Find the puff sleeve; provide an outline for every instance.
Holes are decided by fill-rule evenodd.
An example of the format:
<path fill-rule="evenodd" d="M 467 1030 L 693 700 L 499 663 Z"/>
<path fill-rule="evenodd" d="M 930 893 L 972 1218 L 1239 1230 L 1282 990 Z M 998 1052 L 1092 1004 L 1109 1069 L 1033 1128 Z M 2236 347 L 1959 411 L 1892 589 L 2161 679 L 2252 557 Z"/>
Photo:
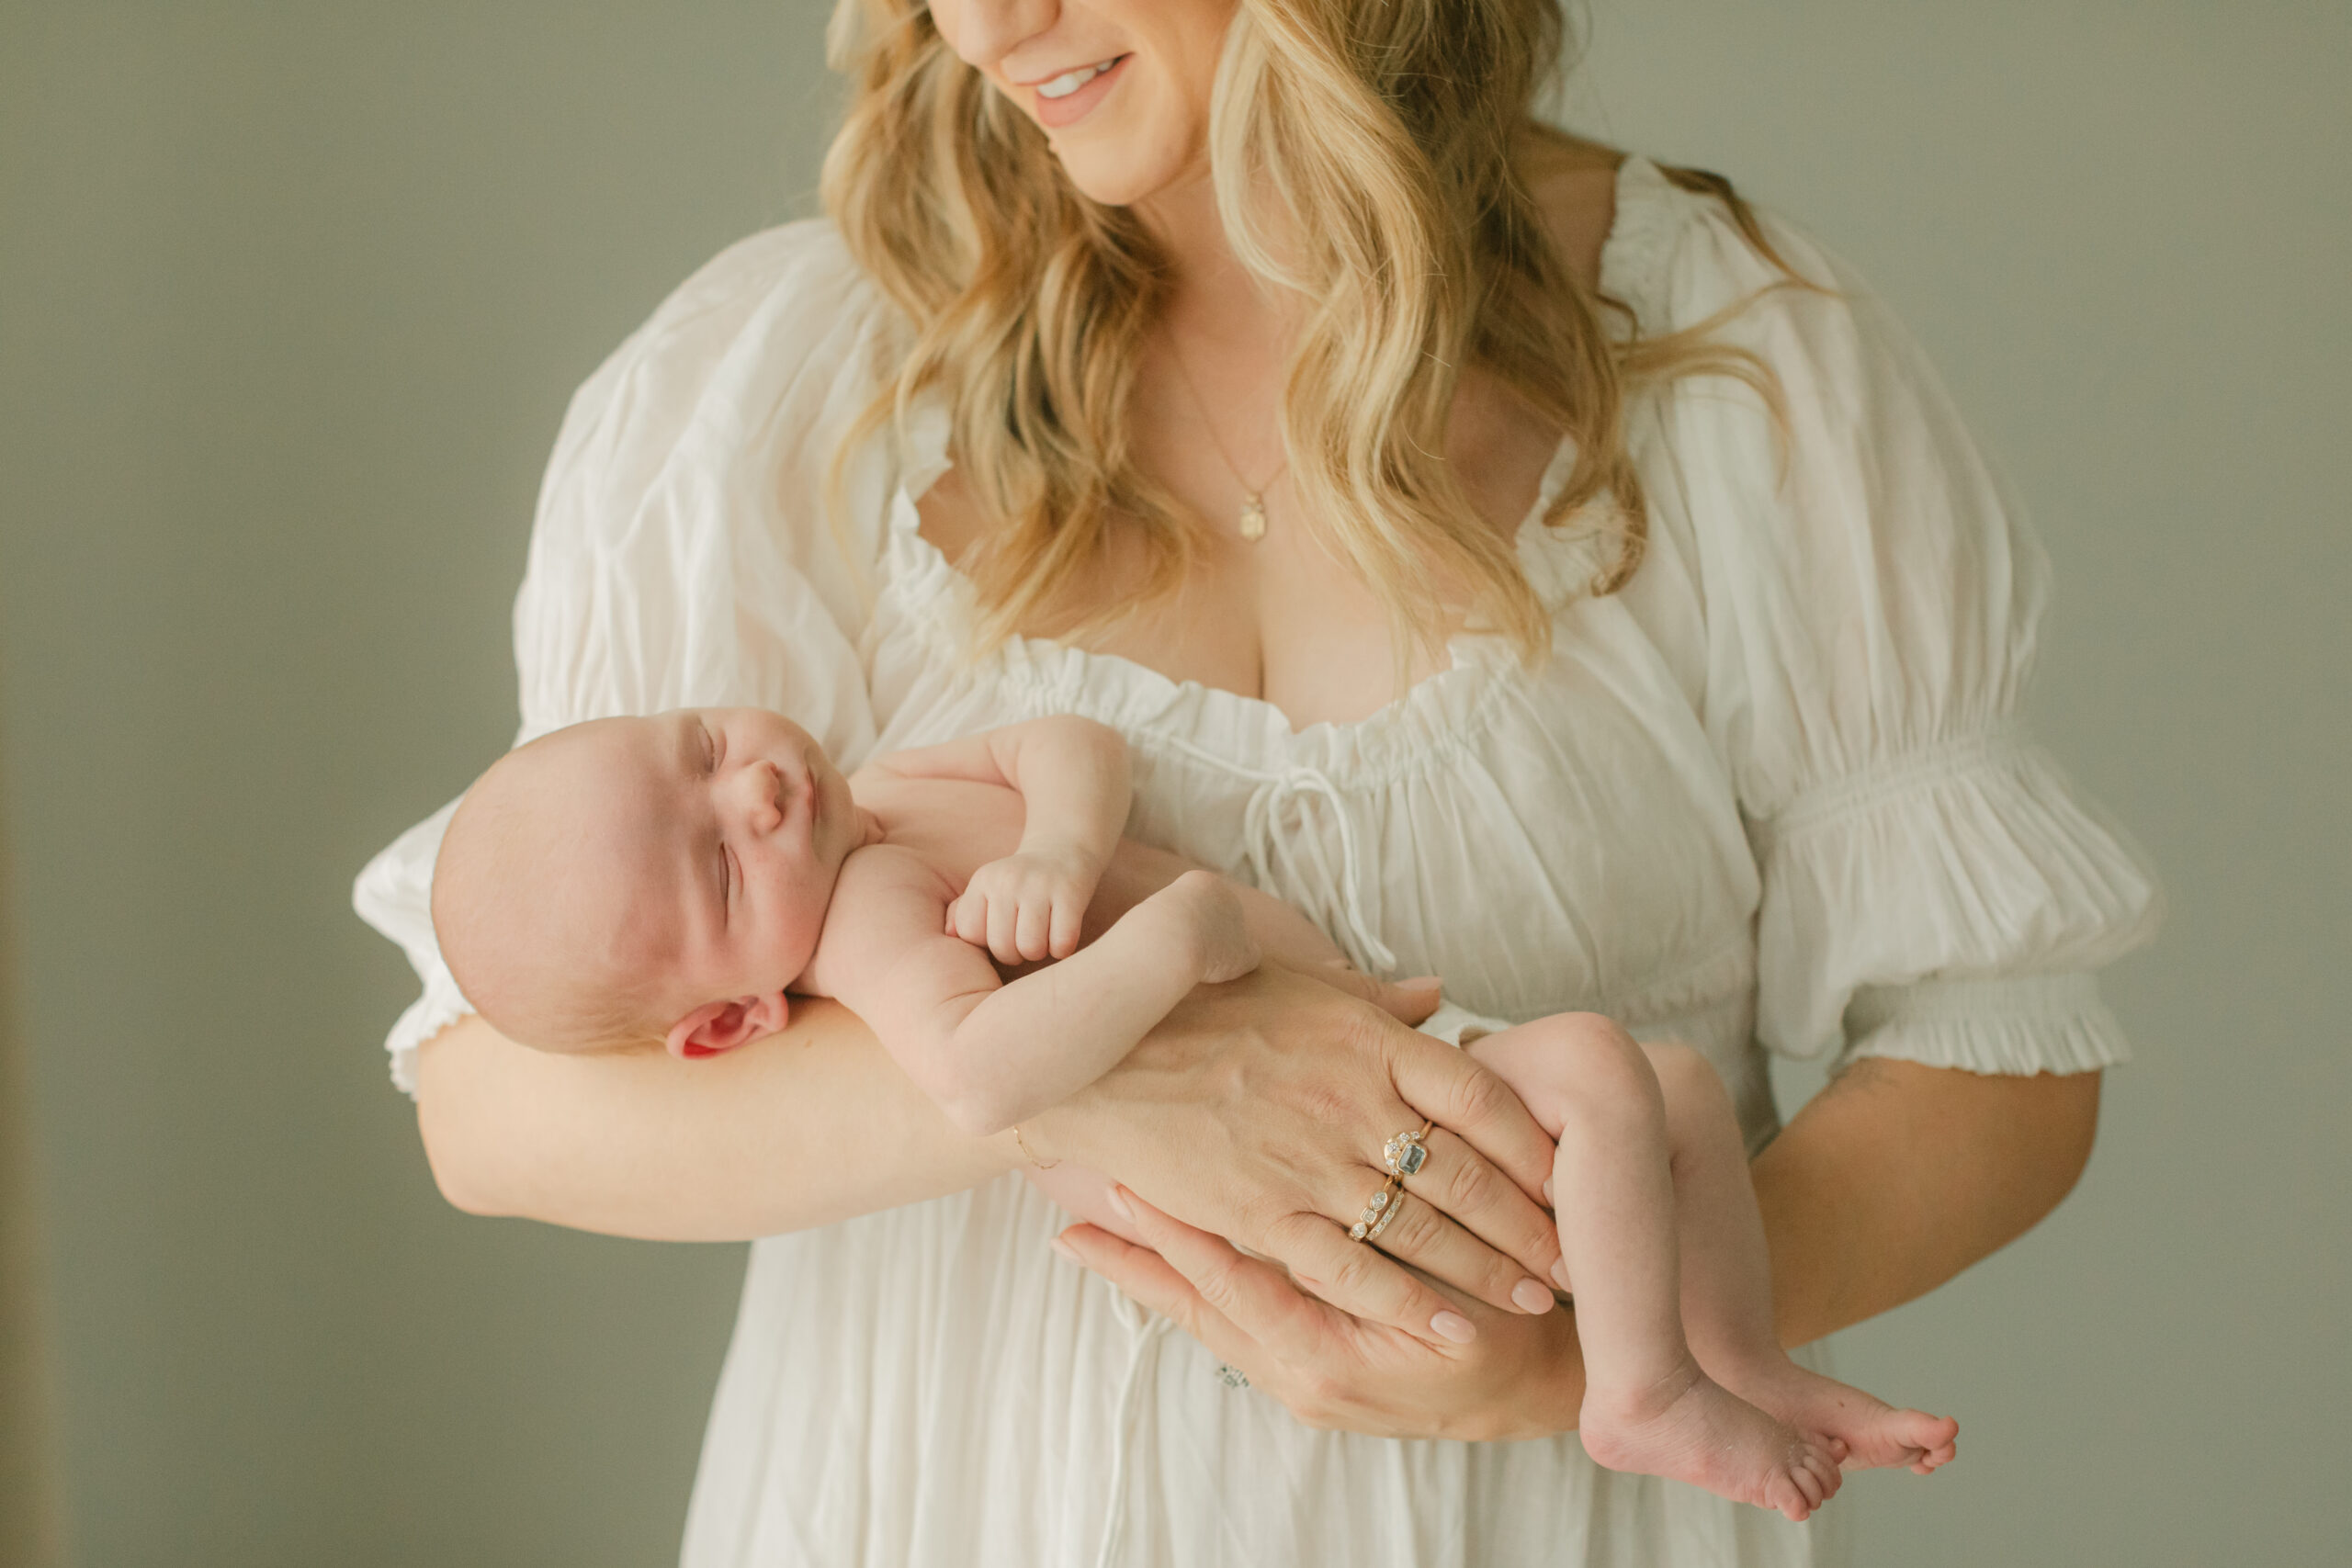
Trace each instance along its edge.
<path fill-rule="evenodd" d="M 522 716 L 516 742 L 589 718 L 687 705 L 758 705 L 792 714 L 846 767 L 871 750 L 876 728 L 859 653 L 891 469 L 878 442 L 850 464 L 842 516 L 825 508 L 826 476 L 842 432 L 869 399 L 892 318 L 826 224 L 809 221 L 769 231 L 732 246 L 691 277 L 582 386 L 570 405 L 541 488 L 513 625 Z M 402 835 L 359 874 L 354 902 L 363 919 L 403 948 L 424 987 L 388 1038 L 395 1083 L 413 1092 L 414 1048 L 469 1010 L 440 959 L 428 914 L 432 868 L 454 801 Z"/>
<path fill-rule="evenodd" d="M 1796 271 L 1829 291 L 1770 287 L 1783 277 L 1715 203 L 1693 197 L 1649 307 L 1667 325 L 1690 325 L 1746 301 L 1715 335 L 1753 352 L 1777 378 L 1786 403 L 1783 427 L 1760 396 L 1726 377 L 1692 378 L 1662 397 L 1659 418 L 1698 558 L 1708 629 L 1703 716 L 1735 787 L 1759 867 L 1758 1037 L 1770 1049 L 1798 1057 L 1879 1055 L 1985 1073 L 2079 1072 L 2126 1060 L 2129 1051 L 2091 972 L 2153 936 L 2162 900 L 2148 863 L 2074 788 L 2018 717 L 2050 578 L 2031 529 L 2004 495 L 1915 344 L 1849 268 L 1797 231 L 1768 218 L 1767 233 Z"/>

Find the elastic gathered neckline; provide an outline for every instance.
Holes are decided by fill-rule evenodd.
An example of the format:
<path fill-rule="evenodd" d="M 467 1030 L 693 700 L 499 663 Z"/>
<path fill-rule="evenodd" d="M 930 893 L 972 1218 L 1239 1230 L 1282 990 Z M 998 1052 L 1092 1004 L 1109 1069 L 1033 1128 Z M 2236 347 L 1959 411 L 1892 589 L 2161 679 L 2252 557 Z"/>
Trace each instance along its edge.
<path fill-rule="evenodd" d="M 1174 677 L 1123 655 L 1016 634 L 967 674 L 975 677 L 991 666 L 1038 711 L 1073 711 L 1114 727 L 1145 747 L 1171 732 L 1208 742 L 1261 770 L 1311 766 L 1356 786 L 1374 784 L 1428 769 L 1478 733 L 1495 704 L 1501 680 L 1520 660 L 1498 633 L 1459 632 L 1445 643 L 1451 661 L 1363 718 L 1295 726 L 1283 709 L 1265 698 Z M 977 594 L 969 579 L 920 532 L 919 499 L 950 470 L 947 411 L 928 399 L 910 411 L 906 428 L 909 451 L 889 501 L 887 592 L 902 592 L 932 613 L 906 617 L 952 657 L 966 657 L 977 619 Z M 1647 316 L 1651 280 L 1668 240 L 1677 190 L 1648 159 L 1629 155 L 1618 169 L 1614 213 L 1601 254 L 1600 288 Z M 1546 463 L 1535 498 L 1512 536 L 1521 568 L 1555 620 L 1599 574 L 1604 533 L 1547 525 L 1545 518 L 1573 472 L 1577 455 L 1572 439 L 1564 436 Z"/>

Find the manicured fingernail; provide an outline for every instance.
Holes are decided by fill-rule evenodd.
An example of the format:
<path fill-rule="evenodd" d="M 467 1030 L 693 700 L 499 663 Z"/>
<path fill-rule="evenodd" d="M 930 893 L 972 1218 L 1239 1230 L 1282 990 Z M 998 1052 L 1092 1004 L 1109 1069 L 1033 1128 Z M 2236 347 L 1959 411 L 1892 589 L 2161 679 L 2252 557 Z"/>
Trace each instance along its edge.
<path fill-rule="evenodd" d="M 1553 1179 L 1547 1178 L 1544 1182 L 1542 1190 L 1546 1202 L 1550 1203 L 1555 1201 L 1555 1185 Z"/>
<path fill-rule="evenodd" d="M 1455 1343 L 1468 1343 L 1475 1339 L 1476 1333 L 1475 1326 L 1468 1319 L 1450 1311 L 1441 1311 L 1430 1321 L 1431 1329 L 1443 1337 Z"/>
<path fill-rule="evenodd" d="M 1550 1292 L 1533 1280 L 1522 1280 L 1512 1289 L 1511 1299 L 1521 1310 L 1531 1314 L 1540 1314 L 1552 1309 L 1555 1302 Z"/>
<path fill-rule="evenodd" d="M 1560 1289 L 1565 1292 L 1571 1290 L 1571 1282 L 1564 1260 L 1556 1260 L 1550 1269 L 1551 1276 Z"/>
<path fill-rule="evenodd" d="M 1054 1251 L 1069 1262 L 1084 1268 L 1083 1260 L 1074 1247 L 1057 1234 L 1049 1244 Z"/>
<path fill-rule="evenodd" d="M 1135 1217 L 1133 1210 L 1128 1201 L 1124 1189 L 1114 1184 L 1110 1189 L 1108 1195 L 1109 1204 L 1123 1220 L 1133 1223 Z"/>

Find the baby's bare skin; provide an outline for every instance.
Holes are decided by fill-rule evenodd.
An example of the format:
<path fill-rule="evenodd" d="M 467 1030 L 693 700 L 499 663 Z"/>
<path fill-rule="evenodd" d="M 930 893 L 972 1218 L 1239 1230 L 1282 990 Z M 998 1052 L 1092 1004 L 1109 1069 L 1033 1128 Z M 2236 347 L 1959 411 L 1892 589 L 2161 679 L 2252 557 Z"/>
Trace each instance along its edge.
<path fill-rule="evenodd" d="M 544 737 L 500 760 L 469 793 L 446 834 L 435 877 L 435 931 L 468 998 L 510 1037 L 546 1050 L 595 1050 L 653 1038 L 688 1060 L 725 1053 L 786 1026 L 792 993 L 836 998 L 860 1015 L 917 1085 L 966 1133 L 989 1136 L 1064 1099 L 1107 1071 L 1196 987 L 1239 977 L 1267 955 L 1304 971 L 1345 969 L 1345 959 L 1312 923 L 1282 903 L 1120 837 L 1132 803 L 1125 743 L 1113 729 L 1057 715 L 876 760 L 851 781 L 806 730 L 768 709 L 695 709 L 591 721 Z M 1390 988 L 1377 999 L 1402 1016 L 1421 1017 L 1435 998 Z"/>
<path fill-rule="evenodd" d="M 1925 1474 L 1954 1457 L 1956 1422 L 1897 1407 L 1794 1364 L 1781 1346 L 1772 1323 L 1770 1258 L 1732 1103 L 1713 1068 L 1687 1046 L 1639 1044 L 1607 1018 L 1566 1013 L 1483 1036 L 1466 1047 L 1509 1084 L 1557 1145 L 1552 1190 L 1574 1196 L 1557 1210 L 1564 1264 L 1573 1287 L 1588 1378 L 1578 1432 L 1590 1457 L 1611 1469 L 1672 1477 L 1802 1521 L 1839 1489 L 1842 1468 L 1903 1465 Z"/>

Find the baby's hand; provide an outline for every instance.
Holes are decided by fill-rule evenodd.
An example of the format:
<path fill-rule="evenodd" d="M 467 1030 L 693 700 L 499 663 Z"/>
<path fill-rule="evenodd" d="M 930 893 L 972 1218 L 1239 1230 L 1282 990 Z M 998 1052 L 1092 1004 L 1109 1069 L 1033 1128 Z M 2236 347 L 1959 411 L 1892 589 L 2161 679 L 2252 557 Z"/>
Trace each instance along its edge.
<path fill-rule="evenodd" d="M 981 865 L 947 912 L 946 931 L 974 945 L 986 947 L 998 962 L 1008 964 L 1069 957 L 1079 946 L 1083 919 L 1099 875 L 1077 858 L 1046 852 L 1018 853 Z"/>

